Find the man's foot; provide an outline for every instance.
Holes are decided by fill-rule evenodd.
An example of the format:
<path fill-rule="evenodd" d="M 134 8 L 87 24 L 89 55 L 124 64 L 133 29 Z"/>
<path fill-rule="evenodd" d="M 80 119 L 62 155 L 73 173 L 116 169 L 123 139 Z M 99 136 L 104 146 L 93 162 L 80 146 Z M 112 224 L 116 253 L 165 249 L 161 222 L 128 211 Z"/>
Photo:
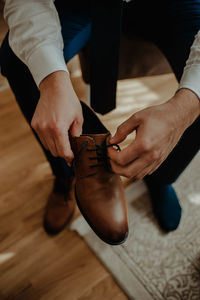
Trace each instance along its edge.
<path fill-rule="evenodd" d="M 177 196 L 175 191 L 172 185 L 158 185 L 160 184 L 154 182 L 147 179 L 143 179 L 147 185 L 151 198 L 153 210 L 158 221 L 161 227 L 164 231 L 171 231 L 177 229 L 181 219 L 182 210 Z"/>
<path fill-rule="evenodd" d="M 43 223 L 45 231 L 49 234 L 56 234 L 60 232 L 67 224 L 70 220 L 73 215 L 75 207 L 74 186 L 74 177 L 72 176 L 66 179 L 61 179 L 57 178 L 55 179 L 54 188 L 49 198 L 46 206 L 44 218 Z"/>

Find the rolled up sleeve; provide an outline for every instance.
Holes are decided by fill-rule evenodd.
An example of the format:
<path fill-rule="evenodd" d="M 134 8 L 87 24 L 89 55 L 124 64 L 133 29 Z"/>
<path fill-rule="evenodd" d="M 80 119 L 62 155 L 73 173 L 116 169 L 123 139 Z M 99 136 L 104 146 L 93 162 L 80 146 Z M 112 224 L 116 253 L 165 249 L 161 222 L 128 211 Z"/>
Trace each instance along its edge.
<path fill-rule="evenodd" d="M 18 58 L 22 60 L 28 67 L 38 87 L 42 80 L 50 74 L 56 71 L 61 70 L 68 72 L 64 58 L 63 51 L 63 41 L 61 33 L 61 28 L 59 18 L 53 0 L 43 0 L 39 1 L 31 0 L 5 0 L 4 17 L 9 27 L 9 45 Z"/>
<path fill-rule="evenodd" d="M 191 47 L 191 49 L 189 57 L 187 61 L 186 60 L 186 64 L 178 89 L 185 88 L 192 90 L 198 97 L 200 100 L 200 30 L 195 37 L 195 39 Z"/>

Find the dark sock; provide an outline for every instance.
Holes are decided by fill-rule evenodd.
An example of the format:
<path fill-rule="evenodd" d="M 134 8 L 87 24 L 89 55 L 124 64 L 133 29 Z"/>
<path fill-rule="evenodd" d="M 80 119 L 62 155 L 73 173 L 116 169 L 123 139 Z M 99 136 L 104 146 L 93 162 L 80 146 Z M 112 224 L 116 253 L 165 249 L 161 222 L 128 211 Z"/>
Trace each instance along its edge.
<path fill-rule="evenodd" d="M 148 179 L 144 179 L 149 191 L 151 199 L 153 210 L 158 221 L 162 229 L 166 231 L 170 231 L 175 230 L 178 226 L 180 222 L 182 210 L 177 196 L 175 191 L 171 184 L 168 184 L 164 185 L 154 181 Z"/>
<path fill-rule="evenodd" d="M 57 177 L 55 178 L 54 187 L 54 192 L 63 194 L 68 193 L 72 183 L 74 175 L 69 176 L 64 178 L 65 177 Z"/>

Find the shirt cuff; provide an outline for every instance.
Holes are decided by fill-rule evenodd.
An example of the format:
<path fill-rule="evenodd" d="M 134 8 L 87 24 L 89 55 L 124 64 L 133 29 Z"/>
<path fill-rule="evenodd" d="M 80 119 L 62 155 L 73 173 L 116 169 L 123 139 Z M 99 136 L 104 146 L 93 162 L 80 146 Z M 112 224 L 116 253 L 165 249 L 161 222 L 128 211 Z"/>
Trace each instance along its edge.
<path fill-rule="evenodd" d="M 197 65 L 192 65 L 188 67 L 185 68 L 179 85 L 178 90 L 182 88 L 186 88 L 191 90 L 196 94 L 200 101 L 200 65 L 195 64 Z"/>
<path fill-rule="evenodd" d="M 45 45 L 35 50 L 30 56 L 27 62 L 27 65 L 37 85 L 38 86 L 43 79 L 53 72 L 61 70 L 68 72 L 64 58 L 63 52 L 61 49 L 54 46 L 49 45 Z"/>

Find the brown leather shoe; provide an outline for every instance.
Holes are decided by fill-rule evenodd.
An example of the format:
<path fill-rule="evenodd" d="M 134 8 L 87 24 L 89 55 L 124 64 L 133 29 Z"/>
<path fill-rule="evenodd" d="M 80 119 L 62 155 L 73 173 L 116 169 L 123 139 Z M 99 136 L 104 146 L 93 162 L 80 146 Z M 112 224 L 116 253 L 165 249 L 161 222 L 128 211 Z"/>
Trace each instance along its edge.
<path fill-rule="evenodd" d="M 60 179 L 56 178 L 55 180 L 54 187 L 53 191 L 48 200 L 46 207 L 43 223 L 44 228 L 47 233 L 51 234 L 55 234 L 60 232 L 67 224 L 70 220 L 73 215 L 75 207 L 75 203 L 76 203 L 74 195 L 74 186 L 75 180 L 73 176 L 72 176 L 67 179 Z"/>
<path fill-rule="evenodd" d="M 126 239 L 128 235 L 128 223 L 127 210 L 124 189 L 120 177 L 112 172 L 109 166 L 109 161 L 107 155 L 107 147 L 109 147 L 110 132 L 102 134 L 84 134 L 79 137 L 71 137 L 71 146 L 74 153 L 74 162 L 76 181 L 75 193 L 77 204 L 82 214 L 95 233 L 105 242 L 112 245 L 117 245 L 123 243 Z"/>

